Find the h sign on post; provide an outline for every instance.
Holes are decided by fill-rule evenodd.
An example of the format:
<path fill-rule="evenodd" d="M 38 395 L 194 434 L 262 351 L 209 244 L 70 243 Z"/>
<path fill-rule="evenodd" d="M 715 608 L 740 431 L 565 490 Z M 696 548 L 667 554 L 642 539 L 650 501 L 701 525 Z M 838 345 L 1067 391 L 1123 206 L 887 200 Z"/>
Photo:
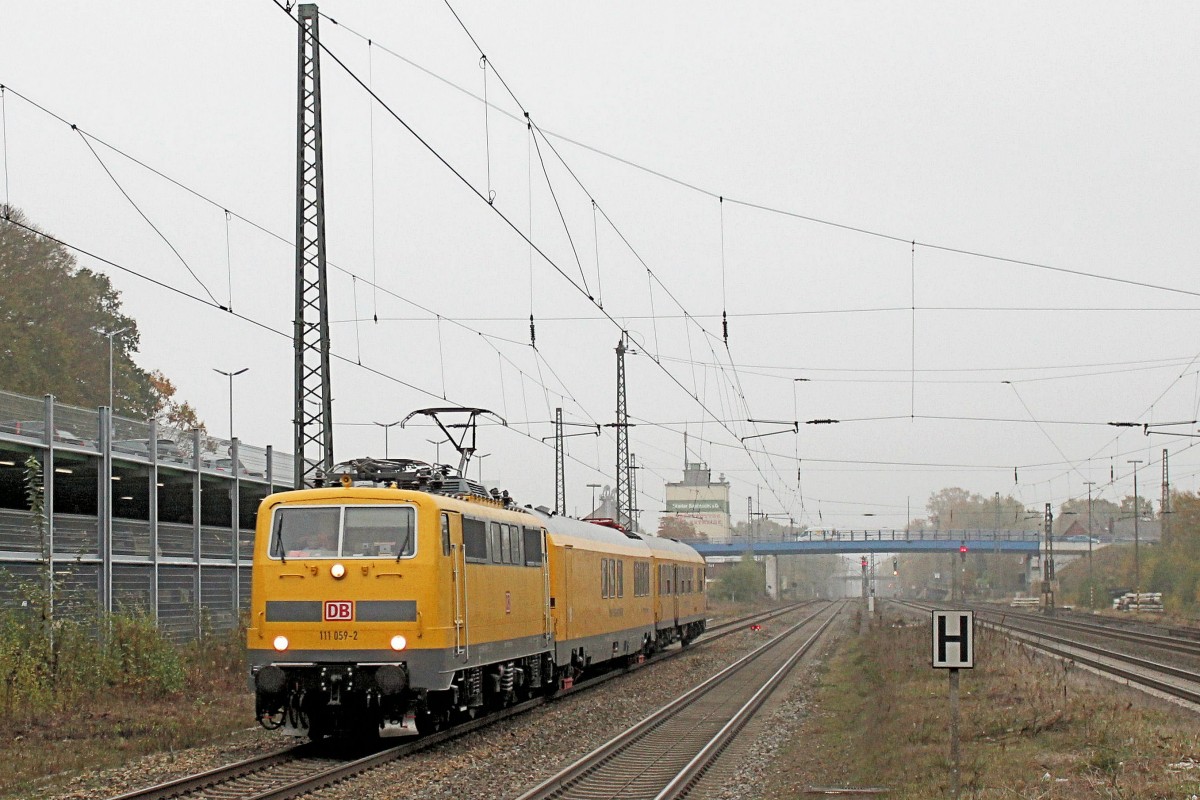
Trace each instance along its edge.
<path fill-rule="evenodd" d="M 973 611 L 933 611 L 933 667 L 950 669 L 973 668 Z"/>

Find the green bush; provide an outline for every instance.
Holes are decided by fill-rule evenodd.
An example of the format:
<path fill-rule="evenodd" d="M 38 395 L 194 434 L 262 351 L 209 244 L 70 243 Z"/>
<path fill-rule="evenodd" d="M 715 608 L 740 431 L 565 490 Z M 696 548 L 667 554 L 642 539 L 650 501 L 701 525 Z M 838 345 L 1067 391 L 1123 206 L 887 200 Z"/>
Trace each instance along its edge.
<path fill-rule="evenodd" d="M 25 605 L 0 611 L 0 677 L 3 681 L 3 714 L 6 719 L 27 719 L 41 713 L 61 710 L 87 699 L 115 691 L 137 698 L 158 698 L 178 693 L 185 685 L 187 675 L 180 650 L 164 637 L 147 614 L 81 614 L 77 607 L 71 616 L 59 618 L 48 624 L 42 618 L 38 601 L 28 599 Z M 37 587 L 20 586 L 20 597 L 37 597 Z"/>

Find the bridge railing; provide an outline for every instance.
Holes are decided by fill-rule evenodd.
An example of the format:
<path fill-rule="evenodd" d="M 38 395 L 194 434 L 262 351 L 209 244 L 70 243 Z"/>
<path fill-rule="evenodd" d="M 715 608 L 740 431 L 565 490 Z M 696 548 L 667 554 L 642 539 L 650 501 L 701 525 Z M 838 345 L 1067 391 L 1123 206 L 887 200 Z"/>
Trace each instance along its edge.
<path fill-rule="evenodd" d="M 1010 541 L 1024 542 L 1041 540 L 1042 534 L 1036 530 L 974 529 L 927 530 L 910 531 L 886 529 L 861 530 L 815 530 L 771 536 L 756 536 L 734 535 L 725 542 L 709 539 L 680 539 L 689 544 L 721 544 L 726 543 L 743 544 L 791 542 L 860 542 L 890 541 L 905 542 L 928 541 L 993 541 L 997 542 Z"/>

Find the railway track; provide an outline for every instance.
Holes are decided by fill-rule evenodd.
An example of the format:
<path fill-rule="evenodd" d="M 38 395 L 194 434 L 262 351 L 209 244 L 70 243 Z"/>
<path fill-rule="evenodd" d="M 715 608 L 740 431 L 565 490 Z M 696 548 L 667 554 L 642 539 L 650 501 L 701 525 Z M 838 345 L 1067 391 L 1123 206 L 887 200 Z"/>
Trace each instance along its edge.
<path fill-rule="evenodd" d="M 743 658 L 557 774 L 521 795 L 518 800 L 626 798 L 663 800 L 684 796 L 797 662 L 809 650 L 845 606 L 839 603 L 831 612 L 828 607 L 819 610 Z M 823 619 L 810 634 L 813 625 L 823 615 Z"/>
<path fill-rule="evenodd" d="M 1135 688 L 1149 689 L 1200 707 L 1200 672 L 1133 655 L 1116 649 L 1078 640 L 1046 629 L 1057 625 L 1049 620 L 1030 621 L 1025 614 L 1012 614 L 989 610 L 976 610 L 976 619 L 980 624 L 1005 633 L 1036 649 L 1085 665 L 1100 673 L 1122 679 Z M 1130 631 L 1110 631 L 1098 626 L 1091 626 L 1076 622 L 1070 622 L 1060 627 L 1080 633 L 1080 628 L 1087 628 L 1086 633 L 1091 636 L 1106 636 L 1124 641 L 1129 639 Z M 896 601 L 891 601 L 902 607 L 923 612 L 934 610 L 936 606 Z M 1181 647 L 1173 651 L 1182 654 L 1191 654 L 1189 649 Z M 1159 639 L 1164 638 L 1155 634 L 1145 634 Z M 1194 643 L 1179 640 L 1184 646 Z M 1160 641 L 1157 646 L 1170 648 Z"/>
<path fill-rule="evenodd" d="M 558 698 L 594 687 L 610 679 L 627 673 L 632 667 L 598 675 L 552 697 L 538 697 L 434 734 L 360 754 L 348 754 L 347 750 L 316 743 L 306 743 L 116 796 L 110 800 L 166 800 L 173 798 L 192 800 L 286 800 L 333 784 L 396 759 L 410 755 L 527 711 Z M 688 648 L 702 646 L 744 629 L 747 624 L 774 618 L 812 604 L 808 601 L 733 619 L 715 625 Z M 646 664 L 657 663 L 680 655 L 688 649 L 674 649 L 651 658 Z"/>
<path fill-rule="evenodd" d="M 1028 612 L 1009 613 L 985 608 L 978 608 L 979 613 L 1000 614 L 1002 618 L 1025 620 L 1035 624 L 1072 630 L 1077 632 L 1130 642 L 1143 646 L 1147 645 L 1163 649 L 1173 653 L 1200 656 L 1200 642 L 1193 638 L 1138 630 L 1134 628 L 1105 625 L 1073 619 L 1069 617 L 1047 617 Z"/>

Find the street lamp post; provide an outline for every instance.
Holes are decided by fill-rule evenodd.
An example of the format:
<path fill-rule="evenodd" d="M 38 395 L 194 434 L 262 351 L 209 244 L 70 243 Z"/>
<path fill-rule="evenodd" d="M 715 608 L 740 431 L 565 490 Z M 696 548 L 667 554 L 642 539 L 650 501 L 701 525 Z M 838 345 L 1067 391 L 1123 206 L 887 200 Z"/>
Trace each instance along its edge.
<path fill-rule="evenodd" d="M 233 420 L 233 378 L 248 371 L 248 367 L 233 371 L 226 371 L 214 368 L 213 371 L 218 373 L 227 377 L 229 382 L 229 434 L 231 441 L 234 437 Z"/>
<path fill-rule="evenodd" d="M 591 508 L 589 512 L 589 516 L 595 512 L 596 508 L 596 489 L 601 487 L 601 484 L 595 483 L 591 483 L 586 485 L 592 489 L 592 499 Z"/>
<path fill-rule="evenodd" d="M 113 364 L 113 341 L 115 336 L 130 330 L 129 326 L 124 328 L 108 331 L 96 328 L 95 331 L 108 339 L 108 378 L 109 390 L 108 394 L 109 400 L 108 405 L 110 412 L 110 430 L 111 428 L 111 414 L 113 409 L 114 397 Z"/>
<path fill-rule="evenodd" d="M 1088 487 L 1088 564 L 1089 598 L 1089 607 L 1094 609 L 1094 594 L 1093 571 L 1092 553 L 1093 549 L 1092 538 L 1092 486 L 1096 483 L 1093 481 L 1085 482 Z"/>
<path fill-rule="evenodd" d="M 445 443 L 449 441 L 449 439 L 439 440 L 429 439 L 425 440 L 430 443 L 435 445 L 435 463 L 440 463 L 440 444 Z"/>
<path fill-rule="evenodd" d="M 1143 462 L 1139 460 L 1128 460 L 1134 467 L 1133 477 L 1134 481 L 1134 535 L 1135 597 L 1135 610 L 1140 613 L 1140 572 L 1139 549 L 1139 531 L 1140 501 L 1138 496 L 1137 479 L 1137 465 Z"/>
<path fill-rule="evenodd" d="M 383 428 L 385 433 L 385 460 L 389 458 L 388 437 L 390 427 L 395 426 L 401 422 L 397 421 L 389 423 L 383 423 L 375 421 L 374 424 Z"/>

